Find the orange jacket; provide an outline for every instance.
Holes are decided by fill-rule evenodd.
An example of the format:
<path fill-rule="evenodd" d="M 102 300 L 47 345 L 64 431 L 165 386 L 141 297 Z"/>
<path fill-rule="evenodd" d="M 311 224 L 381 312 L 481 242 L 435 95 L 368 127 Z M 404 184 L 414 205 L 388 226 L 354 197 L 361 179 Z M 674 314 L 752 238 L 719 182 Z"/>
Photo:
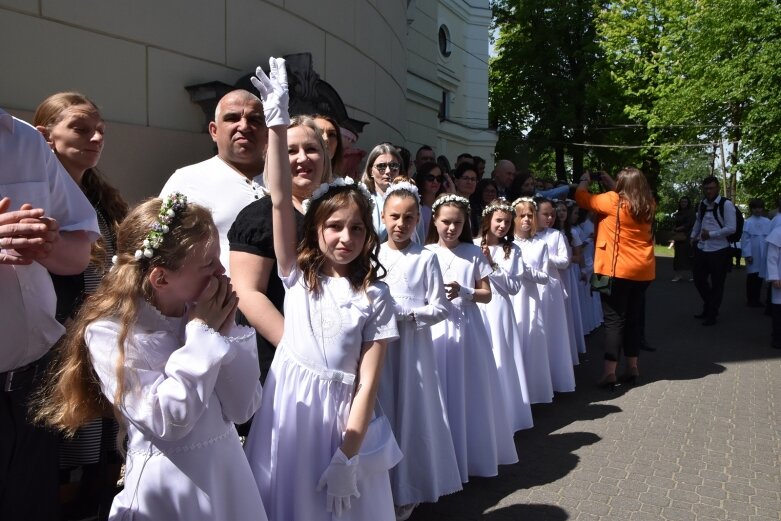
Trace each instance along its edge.
<path fill-rule="evenodd" d="M 595 195 L 579 188 L 575 193 L 575 199 L 580 207 L 591 210 L 597 214 L 599 218 L 595 240 L 595 249 L 594 272 L 636 281 L 649 281 L 655 279 L 655 259 L 652 235 L 652 223 L 638 223 L 625 207 L 618 214 L 619 233 L 616 241 L 616 220 L 619 197 L 618 193 L 612 191 Z M 614 251 L 616 251 L 615 264 L 615 273 L 612 268 Z M 613 247 L 617 241 L 617 248 Z"/>

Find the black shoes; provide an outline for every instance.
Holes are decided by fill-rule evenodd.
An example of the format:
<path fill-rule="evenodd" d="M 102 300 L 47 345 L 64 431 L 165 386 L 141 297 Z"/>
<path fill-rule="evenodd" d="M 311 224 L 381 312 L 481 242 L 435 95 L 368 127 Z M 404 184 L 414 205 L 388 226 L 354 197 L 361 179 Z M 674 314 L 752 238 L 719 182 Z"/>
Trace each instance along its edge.
<path fill-rule="evenodd" d="M 715 317 L 707 317 L 702 323 L 703 326 L 711 326 L 716 324 L 717 322 Z"/>
<path fill-rule="evenodd" d="M 640 350 L 648 351 L 649 352 L 654 352 L 658 349 L 652 346 L 645 340 L 643 340 L 639 347 Z"/>
<path fill-rule="evenodd" d="M 596 384 L 598 388 L 609 390 L 613 390 L 618 386 L 617 380 L 615 374 L 609 374 L 600 379 Z"/>

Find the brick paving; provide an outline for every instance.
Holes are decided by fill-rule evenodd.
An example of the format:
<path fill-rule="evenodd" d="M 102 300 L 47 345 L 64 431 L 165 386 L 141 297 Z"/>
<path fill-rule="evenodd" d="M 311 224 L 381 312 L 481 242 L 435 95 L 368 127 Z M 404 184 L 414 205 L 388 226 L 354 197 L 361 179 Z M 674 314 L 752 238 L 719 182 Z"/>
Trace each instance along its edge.
<path fill-rule="evenodd" d="M 576 369 L 577 391 L 558 395 L 552 404 L 533 406 L 535 428 L 516 434 L 520 463 L 502 468 L 498 477 L 489 479 L 473 478 L 463 491 L 417 508 L 411 520 L 503 520 L 752 521 L 781 520 L 781 352 L 770 348 L 770 321 L 760 310 L 745 307 L 744 270 L 730 273 L 718 325 L 706 328 L 691 316 L 700 310 L 700 301 L 691 282 L 671 283 L 671 259 L 659 259 L 657 281 L 649 288 L 647 339 L 658 351 L 640 353 L 641 385 L 612 392 L 594 388 L 602 363 L 599 331 L 588 338 L 589 352 Z"/>

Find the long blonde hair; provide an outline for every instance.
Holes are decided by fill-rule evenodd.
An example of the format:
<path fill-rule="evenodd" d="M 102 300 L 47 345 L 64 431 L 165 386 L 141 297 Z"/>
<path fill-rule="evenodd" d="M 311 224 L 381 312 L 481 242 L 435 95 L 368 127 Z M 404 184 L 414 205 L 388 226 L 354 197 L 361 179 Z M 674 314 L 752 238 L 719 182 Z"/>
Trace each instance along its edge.
<path fill-rule="evenodd" d="M 627 206 L 627 210 L 636 221 L 644 223 L 652 222 L 654 218 L 656 203 L 647 180 L 642 171 L 634 167 L 625 167 L 618 173 L 615 191 L 619 193 L 620 198 Z"/>
<path fill-rule="evenodd" d="M 126 349 L 139 312 L 139 304 L 144 300 L 154 302 L 155 295 L 148 276 L 152 269 L 160 267 L 175 271 L 183 266 L 192 251 L 209 243 L 215 237 L 216 229 L 209 210 L 190 202 L 183 210 L 178 211 L 160 246 L 154 249 L 154 257 L 135 259 L 135 251 L 139 248 L 157 220 L 162 203 L 161 199 L 148 199 L 133 209 L 119 227 L 117 233 L 117 263 L 104 277 L 93 295 L 87 298 L 71 325 L 60 348 L 55 368 L 37 398 L 36 420 L 72 435 L 85 423 L 106 413 L 111 406 L 103 394 L 84 337 L 89 324 L 101 319 L 112 318 L 121 324 L 117 341 L 118 357 L 116 363 L 117 386 L 113 401 L 114 416 L 122 427 L 126 428 L 121 410 L 128 387 L 124 370 Z"/>

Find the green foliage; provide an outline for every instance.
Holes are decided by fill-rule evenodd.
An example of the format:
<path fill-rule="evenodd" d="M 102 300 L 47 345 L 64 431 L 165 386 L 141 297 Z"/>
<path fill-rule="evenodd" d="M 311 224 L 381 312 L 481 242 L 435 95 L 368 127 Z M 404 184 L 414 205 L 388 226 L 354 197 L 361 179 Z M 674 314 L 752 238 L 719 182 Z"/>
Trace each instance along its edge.
<path fill-rule="evenodd" d="M 498 55 L 492 59 L 489 78 L 491 116 L 499 131 L 498 156 L 518 158 L 539 172 L 555 172 L 559 178 L 565 168 L 614 170 L 629 164 L 641 166 L 660 193 L 660 212 L 664 213 L 682 191 L 694 190 L 698 199 L 698 182 L 712 170 L 714 143 L 718 152 L 717 173 L 726 170 L 728 192 L 740 202 L 759 195 L 768 202 L 781 194 L 781 3 L 774 0 L 621 0 L 617 1 L 539 0 L 497 0 L 493 2 Z M 576 143 L 591 143 L 622 148 L 581 147 Z"/>

